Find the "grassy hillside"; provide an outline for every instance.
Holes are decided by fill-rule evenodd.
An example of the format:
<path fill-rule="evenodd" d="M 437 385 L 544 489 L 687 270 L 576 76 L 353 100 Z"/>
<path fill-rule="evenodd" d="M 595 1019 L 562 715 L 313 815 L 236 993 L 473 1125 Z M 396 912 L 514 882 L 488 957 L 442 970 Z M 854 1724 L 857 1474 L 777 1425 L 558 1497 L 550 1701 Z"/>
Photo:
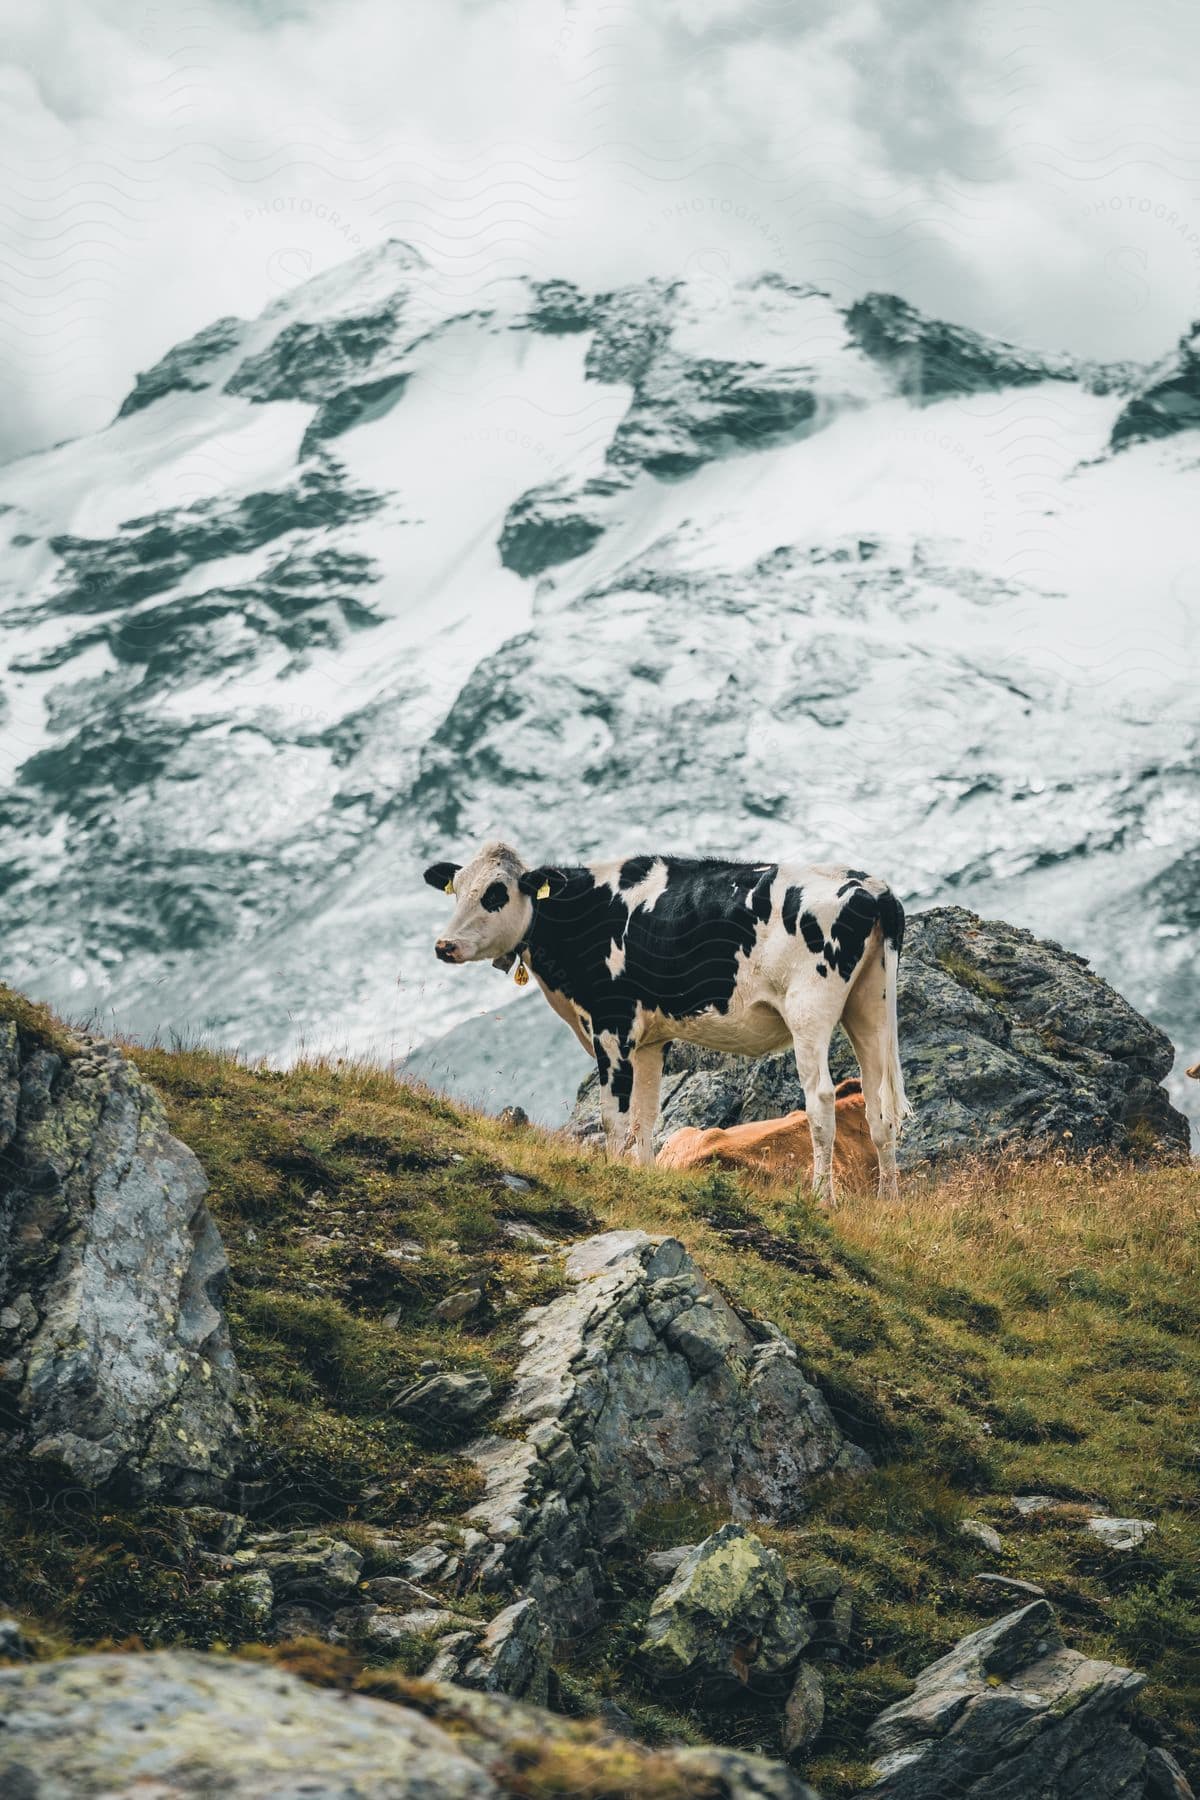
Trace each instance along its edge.
<path fill-rule="evenodd" d="M 260 1390 L 263 1456 L 242 1501 L 267 1522 L 337 1520 L 340 1535 L 383 1524 L 403 1535 L 462 1514 L 477 1483 L 453 1436 L 395 1418 L 387 1396 L 426 1360 L 487 1372 L 500 1402 L 515 1362 L 520 1314 L 558 1290 L 558 1262 L 505 1228 L 521 1222 L 561 1241 L 620 1224 L 679 1235 L 725 1293 L 791 1334 L 846 1430 L 878 1459 L 872 1478 L 823 1486 L 801 1528 L 761 1533 L 787 1556 L 826 1556 L 853 1580 L 854 1637 L 843 1663 L 827 1665 L 828 1721 L 807 1774 L 829 1796 L 860 1779 L 861 1729 L 913 1674 L 965 1632 L 1020 1602 L 977 1576 L 992 1570 L 1040 1583 L 1058 1608 L 1069 1643 L 1149 1671 L 1142 1715 L 1195 1774 L 1200 1766 L 1200 1187 L 1195 1168 L 991 1167 L 906 1184 L 899 1208 L 851 1195 L 830 1219 L 785 1194 L 764 1194 L 725 1176 L 633 1171 L 530 1128 L 513 1130 L 361 1066 L 315 1064 L 275 1073 L 200 1049 L 130 1051 L 164 1096 L 173 1129 L 200 1155 L 233 1269 L 228 1305 L 237 1353 Z M 237 1641 L 246 1627 L 205 1597 L 185 1520 L 169 1512 L 97 1511 L 25 1471 L 8 1472 L 0 1521 L 0 1591 L 42 1621 L 52 1640 Z M 771 1736 L 750 1695 L 743 1711 L 714 1718 L 667 1711 L 627 1666 L 627 1651 L 650 1598 L 639 1571 L 642 1549 L 691 1539 L 712 1522 L 680 1514 L 643 1520 L 643 1542 L 614 1564 L 611 1624 L 559 1671 L 562 1703 L 583 1712 L 613 1697 L 643 1733 L 712 1736 L 750 1747 Z M 1082 1525 L 1086 1504 L 1154 1520 L 1157 1530 L 1137 1552 L 1109 1552 Z M 466 1324 L 440 1324 L 434 1306 L 463 1288 L 482 1288 L 484 1303 Z M 1075 1510 L 1019 1517 L 1010 1497 L 1035 1492 L 1079 1503 Z M 307 1668 L 330 1679 L 356 1679 L 353 1657 L 308 1651 Z M 964 1517 L 990 1521 L 1005 1540 L 999 1555 L 959 1531 Z"/>

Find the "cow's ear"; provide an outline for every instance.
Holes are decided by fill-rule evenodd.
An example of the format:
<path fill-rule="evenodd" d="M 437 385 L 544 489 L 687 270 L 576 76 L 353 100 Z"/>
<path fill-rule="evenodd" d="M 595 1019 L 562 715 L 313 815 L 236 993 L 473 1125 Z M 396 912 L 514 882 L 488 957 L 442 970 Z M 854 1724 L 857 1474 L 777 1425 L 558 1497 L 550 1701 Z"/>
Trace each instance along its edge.
<path fill-rule="evenodd" d="M 536 899 L 556 898 L 564 891 L 568 883 L 568 875 L 563 869 L 548 865 L 525 871 L 518 877 L 518 888 L 520 892 Z"/>
<path fill-rule="evenodd" d="M 424 870 L 424 880 L 429 886 L 453 893 L 453 880 L 462 865 L 451 862 L 437 862 Z"/>

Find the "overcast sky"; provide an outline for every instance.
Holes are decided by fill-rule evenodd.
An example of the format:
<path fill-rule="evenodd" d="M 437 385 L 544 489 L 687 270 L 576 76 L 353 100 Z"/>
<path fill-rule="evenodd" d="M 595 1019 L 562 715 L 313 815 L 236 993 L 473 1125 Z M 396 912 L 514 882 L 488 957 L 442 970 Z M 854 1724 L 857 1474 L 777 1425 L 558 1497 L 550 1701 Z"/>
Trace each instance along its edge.
<path fill-rule="evenodd" d="M 222 312 L 252 314 L 298 280 L 390 235 L 408 238 L 467 293 L 498 274 L 562 274 L 592 286 L 682 272 L 722 285 L 770 267 L 845 297 L 887 288 L 938 314 L 1041 347 L 1141 360 L 1161 355 L 1200 312 L 1200 11 L 1191 0 L 1028 0 L 444 0 L 0 0 L 0 454 L 10 455 L 107 422 L 140 367 Z"/>

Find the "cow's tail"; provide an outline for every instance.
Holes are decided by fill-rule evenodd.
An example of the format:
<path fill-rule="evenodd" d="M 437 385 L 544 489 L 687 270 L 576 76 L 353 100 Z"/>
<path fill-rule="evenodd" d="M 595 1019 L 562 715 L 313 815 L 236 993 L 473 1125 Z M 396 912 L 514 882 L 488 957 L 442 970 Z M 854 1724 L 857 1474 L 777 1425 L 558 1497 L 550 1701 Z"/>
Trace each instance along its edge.
<path fill-rule="evenodd" d="M 890 889 L 885 888 L 877 897 L 878 918 L 883 934 L 883 956 L 885 976 L 886 1032 L 887 1039 L 880 1095 L 881 1111 L 899 1130 L 913 1109 L 906 1096 L 899 1050 L 898 1011 L 898 971 L 905 926 L 905 915 L 902 905 Z"/>

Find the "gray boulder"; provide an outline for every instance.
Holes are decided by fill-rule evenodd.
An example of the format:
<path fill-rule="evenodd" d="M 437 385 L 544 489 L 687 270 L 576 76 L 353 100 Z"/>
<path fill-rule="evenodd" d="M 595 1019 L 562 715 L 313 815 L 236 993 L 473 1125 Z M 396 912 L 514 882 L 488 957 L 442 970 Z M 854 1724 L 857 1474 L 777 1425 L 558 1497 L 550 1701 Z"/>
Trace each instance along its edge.
<path fill-rule="evenodd" d="M 969 1636 L 919 1675 L 913 1694 L 882 1712 L 868 1731 L 868 1742 L 876 1755 L 875 1780 L 861 1800 L 981 1800 L 1140 1800 L 1158 1792 L 1159 1764 L 1126 1722 L 1127 1704 L 1145 1683 L 1145 1675 L 1065 1649 L 1052 1607 L 1042 1598 Z"/>
<path fill-rule="evenodd" d="M 217 1793 L 235 1800 L 293 1800 L 302 1792 L 319 1793 L 322 1800 L 424 1800 L 489 1800 L 503 1790 L 441 1730 L 411 1709 L 313 1687 L 275 1668 L 192 1653 L 160 1652 L 150 1655 L 100 1655 L 71 1658 L 0 1674 L 0 1790 L 18 1800 L 92 1800 L 146 1790 L 178 1800 L 201 1800 Z"/>
<path fill-rule="evenodd" d="M 651 1749 L 501 1695 L 422 1682 L 420 1709 L 310 1685 L 282 1670 L 229 1657 L 162 1651 L 66 1658 L 30 1667 L 0 1670 L 0 1791 L 13 1800 L 109 1800 L 136 1793 L 176 1800 L 298 1800 L 301 1795 L 336 1800 L 490 1800 L 531 1793 L 542 1756 L 556 1785 L 566 1768 L 579 1768 L 598 1792 L 600 1774 L 614 1777 L 630 1800 L 672 1793 L 725 1796 L 725 1800 L 817 1800 L 810 1789 L 777 1762 L 727 1749 Z"/>
<path fill-rule="evenodd" d="M 789 1584 L 781 1558 L 741 1525 L 725 1525 L 690 1552 L 651 1605 L 638 1660 L 651 1679 L 664 1688 L 686 1684 L 690 1692 L 700 1688 L 713 1697 L 753 1684 L 759 1693 L 767 1683 L 787 1689 L 786 1676 L 814 1634 L 814 1620 Z"/>
<path fill-rule="evenodd" d="M 1188 1155 L 1190 1128 L 1161 1085 L 1175 1058 L 1172 1043 L 1087 966 L 1086 960 L 1021 928 L 983 919 L 961 907 L 942 907 L 910 916 L 900 967 L 899 1006 L 902 1061 L 914 1112 L 901 1139 L 900 1162 L 906 1168 L 976 1150 L 1034 1154 L 1048 1146 L 1073 1152 Z M 805 1105 L 791 1053 L 755 1059 L 729 1057 L 677 1043 L 668 1047 L 657 1143 L 682 1126 L 720 1126 L 780 1116 Z M 582 1085 L 569 1127 L 578 1137 L 598 1141 L 601 1135 L 594 1074 Z M 858 1072 L 850 1046 L 839 1030 L 832 1055 L 835 1079 Z"/>
<path fill-rule="evenodd" d="M 492 1388 L 485 1375 L 477 1371 L 445 1371 L 424 1377 L 402 1388 L 393 1400 L 394 1409 L 401 1415 L 435 1427 L 442 1424 L 457 1425 L 475 1418 L 492 1400 Z"/>
<path fill-rule="evenodd" d="M 0 1386 L 4 1414 L 15 1420 L 3 1448 L 57 1464 L 88 1489 L 120 1477 L 141 1495 L 200 1500 L 220 1495 L 234 1469 L 252 1415 L 219 1300 L 228 1269 L 223 1246 L 204 1201 L 206 1181 L 195 1155 L 169 1133 L 159 1099 L 117 1048 L 97 1037 L 41 1034 L 16 1015 L 0 1019 Z"/>
<path fill-rule="evenodd" d="M 866 1454 L 845 1440 L 820 1392 L 804 1377 L 793 1346 L 772 1327 L 742 1318 L 708 1285 L 679 1242 L 617 1230 L 575 1244 L 566 1259 L 567 1293 L 525 1315 L 521 1361 L 500 1420 L 513 1435 L 484 1437 L 469 1447 L 487 1485 L 467 1519 L 481 1535 L 469 1557 L 470 1571 L 493 1589 L 537 1597 L 555 1642 L 567 1642 L 599 1624 L 604 1552 L 627 1537 L 633 1522 L 648 1506 L 683 1499 L 718 1505 L 737 1521 L 782 1521 L 800 1512 L 813 1479 L 832 1471 L 854 1472 L 870 1466 Z"/>

